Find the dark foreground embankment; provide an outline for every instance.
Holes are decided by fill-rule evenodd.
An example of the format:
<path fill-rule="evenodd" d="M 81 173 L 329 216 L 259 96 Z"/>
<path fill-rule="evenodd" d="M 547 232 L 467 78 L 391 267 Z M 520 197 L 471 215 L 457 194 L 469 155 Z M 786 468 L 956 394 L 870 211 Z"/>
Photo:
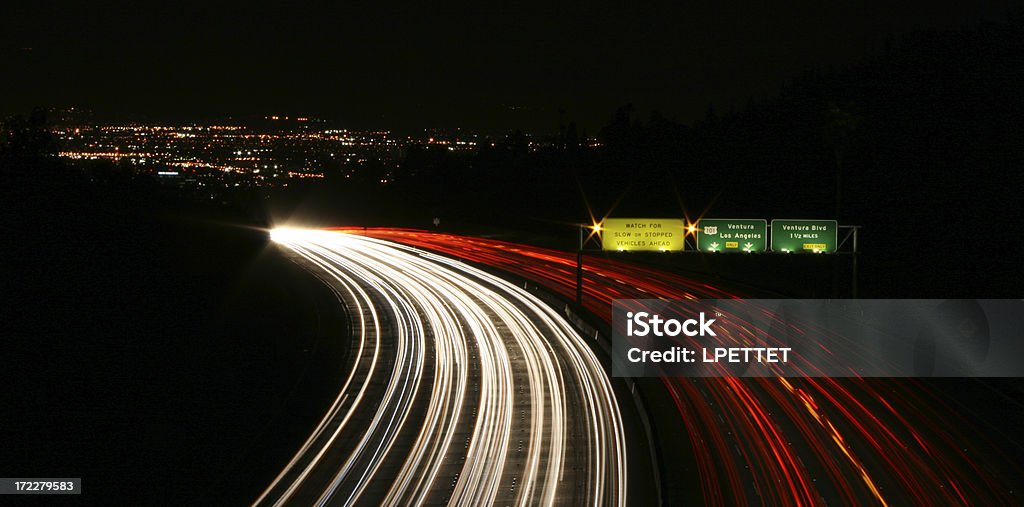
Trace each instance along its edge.
<path fill-rule="evenodd" d="M 110 505 L 117 504 L 238 505 L 250 503 L 286 463 L 318 421 L 342 377 L 348 323 L 332 293 L 315 278 L 274 252 L 264 232 L 219 222 L 187 219 L 181 210 L 148 209 L 145 202 L 120 202 L 99 193 L 50 203 L 49 210 L 29 196 L 5 213 L 10 241 L 4 243 L 5 300 L 1 378 L 2 404 L 0 477 L 83 477 L 83 495 L 64 499 L 73 504 Z M 6 499 L 34 503 L 32 496 Z"/>

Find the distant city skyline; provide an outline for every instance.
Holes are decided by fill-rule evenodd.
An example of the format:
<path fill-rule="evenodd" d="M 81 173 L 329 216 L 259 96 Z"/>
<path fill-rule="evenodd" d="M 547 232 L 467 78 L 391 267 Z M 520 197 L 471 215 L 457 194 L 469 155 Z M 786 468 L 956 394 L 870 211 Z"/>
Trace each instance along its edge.
<path fill-rule="evenodd" d="M 412 145 L 428 146 L 456 153 L 475 153 L 484 142 L 494 144 L 494 140 L 469 131 L 426 129 L 414 136 L 379 130 L 340 129 L 304 116 L 296 118 L 275 115 L 251 121 L 172 124 L 129 122 L 89 122 L 76 115 L 85 112 L 52 110 L 51 131 L 56 143 L 56 155 L 66 160 L 80 162 L 105 160 L 131 168 L 132 174 L 155 177 L 190 191 L 205 192 L 212 196 L 220 189 L 239 187 L 285 187 L 298 180 L 332 178 L 390 184 L 405 152 Z M 541 144 L 530 140 L 527 149 L 536 150 Z"/>
<path fill-rule="evenodd" d="M 720 111 L 743 107 L 749 100 L 774 96 L 782 84 L 809 69 L 850 65 L 891 36 L 921 29 L 968 26 L 1020 12 L 1020 2 L 913 2 L 895 5 L 888 2 L 767 5 L 756 6 L 677 4 L 657 9 L 626 4 L 545 4 L 492 7 L 469 3 L 443 6 L 293 6 L 257 1 L 228 6 L 191 2 L 179 5 L 114 1 L 101 6 L 72 2 L 11 4 L 3 9 L 8 28 L 0 36 L 0 65 L 6 78 L 0 84 L 0 112 L 10 114 L 41 107 L 81 107 L 114 114 L 176 119 L 275 114 L 319 116 L 357 128 L 415 129 L 432 127 L 512 130 L 552 133 L 569 120 L 592 133 L 608 122 L 616 107 L 632 103 L 641 112 L 656 110 L 686 124 L 703 116 L 710 106 Z"/>
<path fill-rule="evenodd" d="M 340 119 L 309 114 L 278 113 L 216 114 L 194 114 L 188 113 L 166 114 L 147 114 L 127 112 L 96 110 L 82 107 L 46 107 L 35 106 L 23 111 L 12 111 L 5 114 L 24 115 L 36 110 L 44 110 L 49 125 L 88 125 L 93 126 L 116 125 L 173 126 L 194 126 L 228 125 L 243 126 L 248 128 L 261 127 L 276 129 L 292 126 L 296 127 L 341 129 L 362 132 L 378 131 L 408 137 L 415 137 L 436 132 L 447 135 L 459 133 L 495 137 L 501 137 L 518 130 L 528 135 L 556 136 L 559 132 L 535 132 L 511 127 L 477 128 L 458 126 L 412 125 L 392 127 L 387 125 L 373 126 L 355 125 Z M 596 137 L 596 132 L 587 133 L 587 137 Z"/>

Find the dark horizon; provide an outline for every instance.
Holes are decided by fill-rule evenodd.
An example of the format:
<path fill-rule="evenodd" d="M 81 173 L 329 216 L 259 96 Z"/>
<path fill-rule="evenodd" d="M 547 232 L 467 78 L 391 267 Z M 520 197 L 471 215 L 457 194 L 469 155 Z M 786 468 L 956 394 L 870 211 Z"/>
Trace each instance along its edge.
<path fill-rule="evenodd" d="M 508 130 L 552 133 L 571 120 L 592 134 L 608 122 L 617 107 L 633 103 L 639 111 L 657 110 L 677 122 L 692 123 L 711 109 L 727 111 L 773 97 L 784 83 L 811 69 L 848 67 L 893 37 L 918 30 L 969 27 L 988 21 L 1001 22 L 1020 10 L 1019 2 L 950 3 L 943 6 L 921 1 L 903 7 L 886 4 L 802 7 L 673 6 L 655 10 L 631 6 L 597 7 L 570 5 L 487 9 L 479 6 L 390 8 L 298 7 L 286 10 L 268 3 L 212 7 L 195 3 L 173 10 L 158 4 L 112 4 L 103 9 L 76 5 L 14 5 L 5 16 L 13 28 L 0 37 L 0 47 L 10 78 L 0 85 L 0 113 L 19 113 L 38 107 L 80 107 L 106 114 L 170 120 L 257 116 L 272 114 L 316 116 L 354 128 Z"/>

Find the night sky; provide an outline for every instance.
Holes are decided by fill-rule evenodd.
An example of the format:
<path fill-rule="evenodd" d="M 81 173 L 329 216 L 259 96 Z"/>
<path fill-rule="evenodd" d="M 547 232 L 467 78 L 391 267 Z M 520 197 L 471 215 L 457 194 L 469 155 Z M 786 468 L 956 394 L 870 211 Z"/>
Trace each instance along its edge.
<path fill-rule="evenodd" d="M 196 119 L 276 113 L 331 118 L 355 127 L 411 128 L 452 127 L 495 129 L 520 128 L 535 132 L 555 132 L 560 112 L 593 132 L 607 121 L 616 107 L 631 102 L 641 110 L 656 109 L 684 123 L 703 116 L 711 103 L 720 111 L 775 94 L 782 83 L 810 67 L 851 64 L 890 35 L 931 27 L 954 27 L 1004 19 L 1008 8 L 1019 13 L 1020 2 L 909 2 L 821 0 L 753 3 L 677 1 L 644 8 L 631 1 L 600 3 L 524 2 L 398 6 L 391 2 L 334 2 L 330 5 L 294 5 L 290 2 L 247 1 L 209 5 L 205 2 L 5 2 L 0 11 L 0 113 L 25 112 L 34 106 L 90 108 L 102 113 L 132 113 L 156 119 Z"/>

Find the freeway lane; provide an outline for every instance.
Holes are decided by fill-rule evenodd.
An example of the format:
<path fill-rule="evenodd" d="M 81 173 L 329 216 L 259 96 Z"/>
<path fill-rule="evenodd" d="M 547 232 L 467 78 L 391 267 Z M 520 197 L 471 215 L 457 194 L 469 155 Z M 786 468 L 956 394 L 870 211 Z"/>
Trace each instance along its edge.
<path fill-rule="evenodd" d="M 944 392 L 934 391 L 911 379 L 754 378 L 663 378 L 663 384 L 679 412 L 676 427 L 662 427 L 663 434 L 683 433 L 690 441 L 693 455 L 664 457 L 665 478 L 675 473 L 680 483 L 683 459 L 694 459 L 705 505 L 1015 505 L 1020 503 L 1013 485 L 1021 477 L 1019 465 L 1005 459 L 997 442 L 988 440 L 979 428 L 948 408 Z M 357 231 L 361 234 L 392 240 L 487 265 L 537 282 L 571 300 L 575 291 L 575 254 L 496 240 L 414 230 L 381 228 Z M 741 297 L 697 280 L 596 255 L 586 259 L 584 306 L 596 316 L 610 323 L 612 300 L 655 298 L 680 299 Z M 667 494 L 666 500 L 681 502 L 681 495 Z M 671 478 L 662 483 L 672 488 Z"/>
<path fill-rule="evenodd" d="M 349 311 L 354 343 L 349 358 L 348 375 L 332 406 L 301 448 L 255 503 L 261 505 L 443 504 L 466 505 L 626 505 L 626 445 L 621 415 L 606 373 L 583 339 L 554 311 L 523 290 L 499 278 L 449 259 L 385 241 L 336 232 L 278 229 L 271 236 L 291 257 L 326 281 Z"/>

